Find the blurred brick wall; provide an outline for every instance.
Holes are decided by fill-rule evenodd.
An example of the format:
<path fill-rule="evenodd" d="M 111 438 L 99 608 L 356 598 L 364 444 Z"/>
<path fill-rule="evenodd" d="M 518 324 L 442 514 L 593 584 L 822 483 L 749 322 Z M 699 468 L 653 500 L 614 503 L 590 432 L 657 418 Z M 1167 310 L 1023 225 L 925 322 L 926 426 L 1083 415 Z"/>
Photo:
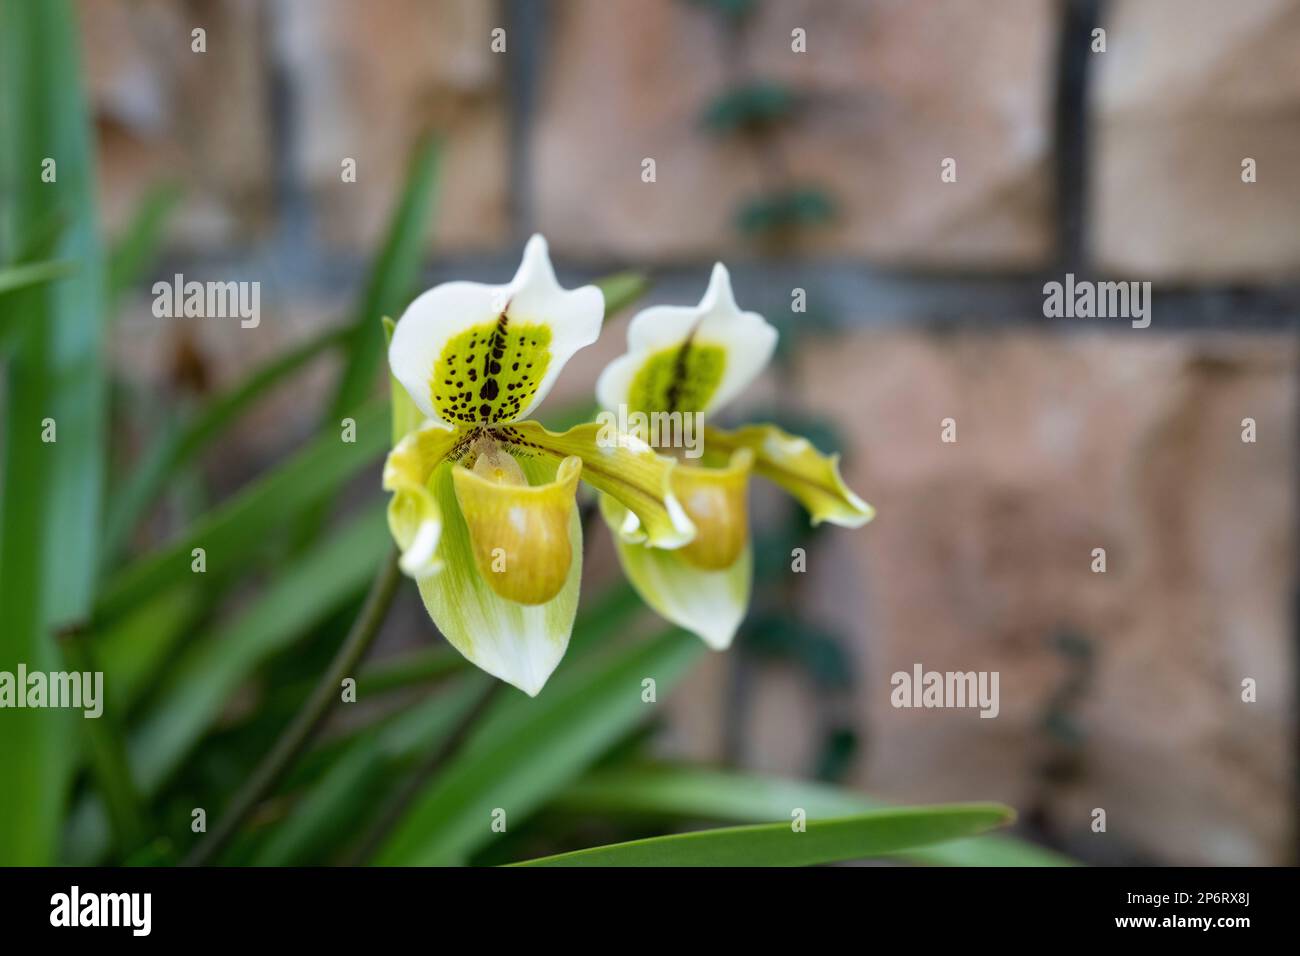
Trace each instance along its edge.
<path fill-rule="evenodd" d="M 831 4 L 804 1 L 758 4 L 751 22 L 733 30 L 718 26 L 701 6 L 682 2 L 640 4 L 634 28 L 629 28 L 627 6 L 594 0 L 566 0 L 555 5 L 541 107 L 535 130 L 538 222 L 559 247 L 576 255 L 614 254 L 639 260 L 714 256 L 734 246 L 737 204 L 765 187 L 765 158 L 732 141 L 702 135 L 700 118 L 711 100 L 729 85 L 759 80 L 786 85 L 801 100 L 795 116 L 772 145 L 784 167 L 826 188 L 838 203 L 836 221 L 800 245 L 808 251 L 930 266 L 1034 266 L 1050 257 L 1048 153 L 1056 4 L 1048 0 L 1011 0 L 992 18 L 980 6 L 964 2 Z M 960 188 L 936 189 L 941 159 L 957 157 Z M 652 189 L 640 179 L 641 161 L 655 158 L 658 178 Z M 791 30 L 807 30 L 808 53 L 791 53 Z"/>
<path fill-rule="evenodd" d="M 1270 864 L 1290 859 L 1294 807 L 1295 338 L 1300 248 L 1300 4 L 1292 0 L 1113 0 L 1102 9 L 1108 50 L 1079 57 L 1087 77 L 1086 153 L 1058 156 L 1057 98 L 1065 4 L 1046 0 L 839 3 L 766 0 L 741 27 L 683 0 L 556 0 L 543 4 L 449 0 L 136 2 L 85 0 L 83 10 L 109 229 L 120 228 L 150 184 L 168 176 L 186 189 L 168 243 L 168 264 L 210 270 L 234 261 L 271 283 L 270 314 L 255 335 L 204 326 L 193 333 L 218 382 L 345 312 L 421 130 L 437 130 L 447 145 L 430 254 L 435 272 L 451 260 L 478 279 L 509 275 L 522 236 L 536 227 L 549 235 L 561 271 L 651 265 L 666 268 L 656 298 L 697 295 L 713 257 L 739 263 L 737 297 L 748 306 L 774 249 L 737 230 L 738 208 L 773 186 L 813 183 L 835 201 L 830 222 L 780 237 L 781 274 L 865 293 L 833 295 L 841 332 L 802 351 L 793 385 L 762 394 L 831 417 L 846 438 L 846 474 L 880 512 L 865 531 L 831 533 L 812 557 L 807 588 L 816 615 L 848 636 L 860 683 L 849 709 L 865 743 L 850 779 L 899 800 L 1001 798 L 1029 810 L 1039 831 L 1090 860 Z M 1042 280 L 1086 264 L 1178 292 L 1147 330 L 1043 319 L 1037 305 Z M 744 759 L 769 770 L 807 772 L 817 699 L 797 675 L 760 667 Z M 1001 718 L 889 708 L 888 674 L 919 661 L 929 668 L 1002 670 Z M 707 759 L 723 756 L 722 709 L 735 660 L 714 656 L 673 704 L 676 747 Z M 700 119 L 722 91 L 761 79 L 795 91 L 799 108 L 762 136 L 721 136 Z M 1052 641 L 1073 634 L 1094 655 L 1088 686 L 1071 715 L 1082 730 L 1068 777 L 1045 772 L 1054 755 L 1041 721 L 1072 665 Z M 259 416 L 227 457 L 272 455 L 289 420 L 308 424 L 323 375 Z M 160 337 L 143 298 L 123 315 L 122 364 L 140 379 L 158 378 L 173 332 Z M 619 344 L 621 325 L 574 368 L 569 391 L 580 394 Z M 1251 297 L 1265 296 L 1284 321 L 1230 335 Z M 1087 190 L 1060 201 L 1057 177 L 1074 160 Z M 1015 315 L 998 314 L 992 287 L 1023 289 Z M 1111 841 L 1087 831 L 1093 806 L 1109 808 Z M 1085 260 L 1069 263 L 1057 241 L 1072 231 L 1082 237 Z M 1215 331 L 1188 329 L 1182 309 L 1216 317 Z M 956 277 L 973 280 L 969 292 L 924 298 Z M 939 443 L 939 419 L 958 419 L 958 444 Z M 1108 574 L 1089 572 L 1091 548 L 1108 548 Z M 208 53 L 189 52 L 192 27 L 208 29 Z M 1259 703 L 1239 701 L 1244 676 L 1259 680 Z M 490 30 L 508 27 L 507 53 L 490 52 Z M 1241 418 L 1257 419 L 1258 443 L 1240 442 Z M 358 183 L 340 182 L 342 158 L 357 159 Z M 957 182 L 939 182 L 943 158 L 957 159 Z M 1257 159 L 1258 182 L 1241 182 L 1242 158 Z M 793 28 L 807 30 L 807 54 L 790 51 Z M 656 183 L 642 182 L 642 159 L 656 159 Z M 935 317 L 962 331 L 931 331 Z"/>

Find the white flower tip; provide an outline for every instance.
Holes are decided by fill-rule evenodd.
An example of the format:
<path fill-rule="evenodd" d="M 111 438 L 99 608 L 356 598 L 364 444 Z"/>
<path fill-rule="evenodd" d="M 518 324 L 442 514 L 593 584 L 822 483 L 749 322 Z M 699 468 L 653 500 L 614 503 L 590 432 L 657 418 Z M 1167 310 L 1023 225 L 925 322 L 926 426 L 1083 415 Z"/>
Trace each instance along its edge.
<path fill-rule="evenodd" d="M 734 625 L 721 621 L 710 621 L 707 625 L 699 627 L 696 634 L 712 651 L 721 652 L 728 650 L 732 643 L 739 626 L 740 621 L 738 619 Z"/>
<path fill-rule="evenodd" d="M 526 260 L 531 257 L 548 257 L 548 246 L 547 241 L 541 233 L 534 233 L 526 242 L 524 253 L 524 259 Z"/>
<path fill-rule="evenodd" d="M 544 236 L 536 232 L 530 237 L 525 246 L 520 265 L 512 285 L 522 285 L 531 277 L 539 275 L 550 279 L 552 285 L 556 284 L 553 268 L 549 257 L 548 244 Z"/>
<path fill-rule="evenodd" d="M 539 669 L 535 663 L 519 657 L 498 657 L 492 660 L 471 660 L 490 675 L 521 691 L 531 698 L 535 698 L 545 686 L 559 661 Z"/>
<path fill-rule="evenodd" d="M 738 311 L 738 307 L 735 301 L 727 267 L 721 262 L 716 262 L 712 271 L 709 284 L 700 305 L 703 310 L 710 311 L 720 308 L 730 311 Z"/>
<path fill-rule="evenodd" d="M 529 698 L 535 698 L 545 685 L 548 677 L 543 677 L 540 679 L 533 679 L 516 683 L 511 681 L 506 682 L 513 683 L 517 688 L 525 693 Z"/>

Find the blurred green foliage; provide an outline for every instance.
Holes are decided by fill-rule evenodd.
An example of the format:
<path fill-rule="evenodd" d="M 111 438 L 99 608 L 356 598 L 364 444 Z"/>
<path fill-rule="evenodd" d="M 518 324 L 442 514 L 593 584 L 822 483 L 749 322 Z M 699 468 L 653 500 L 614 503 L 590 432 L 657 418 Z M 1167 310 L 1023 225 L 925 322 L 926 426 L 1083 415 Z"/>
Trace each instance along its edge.
<path fill-rule="evenodd" d="M 788 86 L 773 82 L 759 81 L 727 91 L 720 95 L 705 109 L 704 120 L 706 126 L 717 133 L 728 133 L 744 131 L 753 133 L 791 117 L 797 106 L 795 94 Z"/>
<path fill-rule="evenodd" d="M 826 192 L 816 187 L 791 187 L 786 189 L 774 191 L 748 200 L 737 214 L 737 226 L 744 232 L 750 234 L 766 234 L 781 231 L 795 230 L 829 223 L 834 217 L 834 202 Z"/>

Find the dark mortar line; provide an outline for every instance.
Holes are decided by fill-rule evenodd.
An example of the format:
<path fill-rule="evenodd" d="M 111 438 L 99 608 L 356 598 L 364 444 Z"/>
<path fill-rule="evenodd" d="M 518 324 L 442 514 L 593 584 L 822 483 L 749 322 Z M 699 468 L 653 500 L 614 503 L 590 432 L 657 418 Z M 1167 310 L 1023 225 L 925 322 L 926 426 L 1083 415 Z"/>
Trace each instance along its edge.
<path fill-rule="evenodd" d="M 299 174 L 301 137 L 297 93 L 294 87 L 294 73 L 285 61 L 281 38 L 283 10 L 269 5 L 258 10 L 268 77 L 265 107 L 271 141 L 270 147 L 271 203 L 274 210 L 273 253 L 278 272 L 294 273 L 303 267 L 317 247 L 313 205 L 308 189 Z"/>
<path fill-rule="evenodd" d="M 541 83 L 547 19 L 553 15 L 553 6 L 536 0 L 507 0 L 503 5 L 504 23 L 507 33 L 506 93 L 509 105 L 508 136 L 511 144 L 508 177 L 510 221 L 516 234 L 528 235 L 535 231 L 536 216 L 535 193 L 529 173 L 532 160 L 532 135 L 536 112 L 536 92 Z"/>
<path fill-rule="evenodd" d="M 1069 0 L 1063 6 L 1057 50 L 1056 90 L 1053 129 L 1058 271 L 1082 271 L 1087 265 L 1087 182 L 1089 134 L 1088 96 L 1092 78 L 1091 32 L 1100 22 L 1100 5 L 1098 0 Z"/>
<path fill-rule="evenodd" d="M 931 274 L 873 267 L 843 259 L 817 261 L 744 259 L 730 263 L 734 286 L 742 290 L 741 305 L 774 316 L 785 314 L 792 287 L 816 290 L 808 310 L 830 315 L 841 328 L 968 329 L 1036 328 L 1049 333 L 1141 334 L 1223 332 L 1262 333 L 1300 329 L 1300 281 L 1258 285 L 1223 284 L 1154 288 L 1150 329 L 1133 329 L 1125 319 L 1044 318 L 1042 283 L 1063 278 L 1060 273 L 1030 271 L 1011 274 Z M 367 275 L 364 259 L 356 255 L 322 256 L 307 268 L 294 272 L 288 287 L 305 299 L 336 302 L 339 321 Z M 420 288 L 458 279 L 496 283 L 505 282 L 518 266 L 518 249 L 513 247 L 496 255 L 442 255 L 421 274 Z M 255 257 L 219 255 L 172 256 L 159 267 L 158 274 L 237 275 L 244 278 L 276 280 L 279 269 Z M 707 270 L 697 265 L 677 265 L 648 270 L 653 286 L 637 306 L 698 301 L 707 284 Z M 611 262 L 559 270 L 562 283 L 571 287 L 626 268 L 626 263 Z M 125 322 L 151 321 L 142 285 L 138 320 L 127 307 Z M 263 301 L 266 322 L 275 322 L 275 300 Z"/>
<path fill-rule="evenodd" d="M 1300 455 L 1297 451 L 1300 447 L 1300 388 L 1293 384 L 1296 389 L 1293 455 L 1297 460 L 1293 463 L 1296 469 L 1293 493 L 1293 533 L 1295 537 L 1295 576 L 1293 581 L 1292 662 L 1293 681 L 1291 707 L 1292 759 L 1292 820 L 1291 865 L 1300 865 L 1300 728 L 1297 724 L 1296 714 L 1300 709 Z M 1296 348 L 1300 348 L 1300 325 L 1296 325 Z"/>

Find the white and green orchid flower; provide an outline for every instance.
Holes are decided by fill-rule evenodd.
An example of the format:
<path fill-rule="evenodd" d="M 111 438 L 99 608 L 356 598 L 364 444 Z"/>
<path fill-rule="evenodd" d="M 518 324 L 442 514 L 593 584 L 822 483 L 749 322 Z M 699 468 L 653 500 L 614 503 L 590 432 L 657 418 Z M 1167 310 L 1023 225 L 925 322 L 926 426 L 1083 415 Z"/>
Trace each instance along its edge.
<path fill-rule="evenodd" d="M 613 530 L 622 568 L 643 599 L 666 619 L 697 634 L 713 649 L 728 648 L 746 612 L 751 591 L 752 557 L 748 531 L 747 490 L 751 471 L 778 483 L 805 506 L 815 525 L 823 521 L 854 528 L 871 520 L 875 511 L 847 487 L 839 473 L 838 455 L 822 455 L 804 438 L 790 435 L 772 424 L 757 424 L 731 431 L 705 427 L 703 454 L 697 465 L 682 459 L 670 477 L 673 492 L 697 529 L 693 541 L 676 551 L 656 547 L 636 514 L 611 496 L 602 496 L 601 510 Z M 597 382 L 597 399 L 606 411 L 641 425 L 676 414 L 713 415 L 745 389 L 763 371 L 774 351 L 778 332 L 760 315 L 737 308 L 726 267 L 717 263 L 702 301 L 695 307 L 651 307 L 634 316 L 628 329 L 628 351 L 608 365 Z"/>
<path fill-rule="evenodd" d="M 401 551 L 400 568 L 415 580 L 432 619 L 452 644 L 475 665 L 535 696 L 565 653 L 577 608 L 583 538 L 574 498 L 581 477 L 632 515 L 649 546 L 680 549 L 692 540 L 695 529 L 673 493 L 674 460 L 655 453 L 641 437 L 619 433 L 614 441 L 594 422 L 557 434 L 526 418 L 548 394 L 570 356 L 597 339 L 603 319 L 604 297 L 594 285 L 566 291 L 558 285 L 541 235 L 528 241 L 519 270 L 508 286 L 451 281 L 418 296 L 390 331 L 389 360 L 393 376 L 394 447 L 384 467 L 384 487 L 390 491 L 389 527 Z"/>

